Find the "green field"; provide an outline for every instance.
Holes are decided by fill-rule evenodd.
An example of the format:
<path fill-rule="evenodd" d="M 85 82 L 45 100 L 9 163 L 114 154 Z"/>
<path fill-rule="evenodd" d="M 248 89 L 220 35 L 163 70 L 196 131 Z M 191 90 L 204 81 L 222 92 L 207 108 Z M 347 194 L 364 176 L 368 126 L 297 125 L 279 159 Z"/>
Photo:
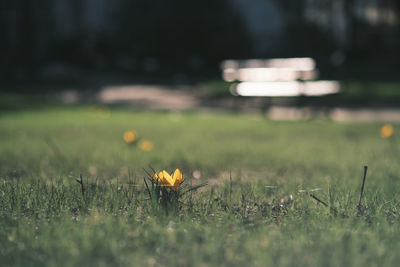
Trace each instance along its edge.
<path fill-rule="evenodd" d="M 63 108 L 2 111 L 0 116 L 0 266 L 290 266 L 398 266 L 400 262 L 400 223 L 399 219 L 400 197 L 400 147 L 396 124 L 394 135 L 388 139 L 382 139 L 379 133 L 381 124 L 367 123 L 338 123 L 318 120 L 290 122 L 271 121 L 258 115 L 199 113 L 150 112 L 95 107 Z M 166 209 L 150 199 L 143 181 L 149 166 L 157 170 L 181 168 L 186 186 L 204 183 L 208 185 L 184 195 L 177 204 Z M 136 130 L 141 140 L 150 140 L 153 144 L 153 151 L 143 152 L 137 144 L 127 145 L 121 137 L 126 130 Z M 364 165 L 369 167 L 361 209 L 357 209 Z M 327 203 L 327 207 L 310 197 L 310 193 Z M 84 193 L 80 184 L 75 181 L 83 176 Z"/>

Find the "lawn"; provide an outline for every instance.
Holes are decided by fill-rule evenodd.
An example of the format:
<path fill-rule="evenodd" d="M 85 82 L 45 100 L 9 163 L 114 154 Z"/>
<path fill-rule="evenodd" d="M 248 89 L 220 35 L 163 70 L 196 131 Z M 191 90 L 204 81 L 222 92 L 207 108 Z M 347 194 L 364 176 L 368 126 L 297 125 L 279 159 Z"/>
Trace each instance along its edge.
<path fill-rule="evenodd" d="M 271 121 L 259 115 L 199 113 L 148 112 L 102 107 L 50 108 L 0 111 L 0 266 L 286 266 L 398 266 L 400 262 L 400 225 L 398 211 L 400 207 L 400 167 L 398 163 L 400 148 L 396 124 L 394 135 L 387 140 L 380 137 L 380 123 L 339 123 L 318 120 L 290 122 Z M 151 169 L 171 171 L 180 168 L 186 181 L 183 186 L 207 183 L 207 185 L 182 196 L 178 204 L 165 208 L 150 198 L 143 179 Z M 122 137 L 126 130 L 136 130 L 140 139 L 136 144 L 126 144 Z M 361 206 L 357 209 L 364 165 L 369 167 Z M 154 145 L 151 151 L 141 151 L 139 142 L 147 139 Z M 329 206 L 327 207 L 313 199 L 311 193 Z M 84 190 L 76 180 L 81 176 Z"/>

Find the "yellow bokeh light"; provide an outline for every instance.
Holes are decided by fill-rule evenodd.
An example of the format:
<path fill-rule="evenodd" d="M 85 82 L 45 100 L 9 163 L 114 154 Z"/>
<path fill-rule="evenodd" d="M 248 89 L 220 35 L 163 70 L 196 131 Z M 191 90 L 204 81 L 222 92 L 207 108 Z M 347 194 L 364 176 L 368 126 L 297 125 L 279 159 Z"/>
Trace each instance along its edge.
<path fill-rule="evenodd" d="M 148 152 L 153 150 L 153 146 L 152 142 L 151 142 L 147 140 L 142 140 L 139 145 L 140 149 L 143 151 Z"/>
<path fill-rule="evenodd" d="M 393 126 L 389 124 L 384 124 L 386 125 L 383 125 L 380 131 L 380 134 L 382 138 L 386 139 L 392 136 L 394 132 L 394 130 Z"/>
<path fill-rule="evenodd" d="M 123 136 L 124 141 L 129 144 L 133 143 L 137 140 L 138 136 L 138 134 L 134 131 L 126 131 Z"/>

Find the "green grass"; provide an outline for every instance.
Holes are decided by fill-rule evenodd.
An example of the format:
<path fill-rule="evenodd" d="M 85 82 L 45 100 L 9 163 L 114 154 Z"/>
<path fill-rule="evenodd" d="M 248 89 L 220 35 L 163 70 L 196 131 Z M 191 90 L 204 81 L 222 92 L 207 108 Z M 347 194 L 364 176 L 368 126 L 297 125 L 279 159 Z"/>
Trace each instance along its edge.
<path fill-rule="evenodd" d="M 256 115 L 194 113 L 153 113 L 114 109 L 110 110 L 80 107 L 1 112 L 0 118 L 0 266 L 7 266 L 255 266 L 397 266 L 400 262 L 400 224 L 399 220 L 400 196 L 399 164 L 400 147 L 397 131 L 391 140 L 382 140 L 379 135 L 380 124 L 353 123 L 347 124 L 321 121 L 275 122 Z M 166 210 L 150 201 L 142 182 L 149 165 L 158 170 L 181 168 L 187 183 L 196 184 L 207 182 L 207 186 L 183 196 L 177 209 Z M 136 130 L 142 138 L 152 141 L 155 148 L 150 152 L 143 152 L 137 146 L 124 144 L 122 133 L 129 129 Z M 361 212 L 357 207 L 364 164 L 369 167 Z M 309 191 L 314 189 L 312 193 L 331 206 L 327 208 L 309 197 Z M 82 173 L 85 189 L 84 195 L 79 184 L 75 181 Z M 194 170 L 202 175 L 200 179 L 192 178 Z"/>

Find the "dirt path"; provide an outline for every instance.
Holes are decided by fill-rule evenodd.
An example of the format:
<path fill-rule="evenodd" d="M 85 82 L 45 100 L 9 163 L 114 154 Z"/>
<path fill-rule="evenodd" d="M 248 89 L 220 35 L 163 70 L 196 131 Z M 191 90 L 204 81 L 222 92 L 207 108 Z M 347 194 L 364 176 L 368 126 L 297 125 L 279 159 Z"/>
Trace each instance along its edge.
<path fill-rule="evenodd" d="M 297 120 L 301 119 L 324 118 L 330 119 L 336 121 L 354 121 L 367 122 L 371 121 L 384 122 L 400 122 L 400 109 L 392 108 L 371 108 L 363 107 L 353 108 L 337 107 L 329 109 L 316 109 L 312 107 L 303 107 L 299 108 L 293 107 L 271 107 L 267 114 L 269 118 L 277 120 Z"/>
<path fill-rule="evenodd" d="M 117 104 L 119 103 L 130 104 L 136 107 L 152 109 L 173 110 L 186 110 L 198 108 L 201 103 L 200 99 L 194 95 L 193 91 L 188 88 L 180 88 L 174 89 L 162 86 L 153 86 L 134 85 L 130 86 L 112 86 L 106 87 L 100 91 L 97 97 L 101 103 L 108 104 Z"/>

